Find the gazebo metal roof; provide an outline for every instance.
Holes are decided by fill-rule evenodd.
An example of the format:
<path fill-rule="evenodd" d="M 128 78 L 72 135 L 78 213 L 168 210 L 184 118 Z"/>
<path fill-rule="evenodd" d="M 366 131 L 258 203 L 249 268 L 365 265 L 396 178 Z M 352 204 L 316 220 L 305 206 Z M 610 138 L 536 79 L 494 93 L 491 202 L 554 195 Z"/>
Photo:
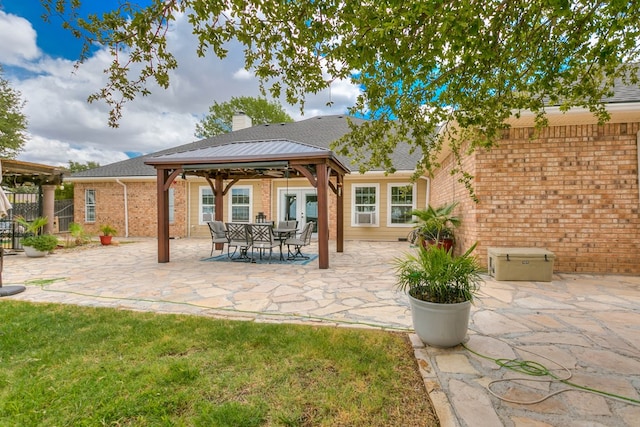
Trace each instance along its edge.
<path fill-rule="evenodd" d="M 261 158 L 265 156 L 274 157 L 283 157 L 287 158 L 294 155 L 299 155 L 320 154 L 325 155 L 332 151 L 328 149 L 285 139 L 274 139 L 270 140 L 264 140 L 233 142 L 201 148 L 158 156 L 150 160 L 160 159 L 171 160 L 184 160 L 208 158 L 224 158 L 229 159 L 241 157 L 245 159 L 248 158 Z"/>

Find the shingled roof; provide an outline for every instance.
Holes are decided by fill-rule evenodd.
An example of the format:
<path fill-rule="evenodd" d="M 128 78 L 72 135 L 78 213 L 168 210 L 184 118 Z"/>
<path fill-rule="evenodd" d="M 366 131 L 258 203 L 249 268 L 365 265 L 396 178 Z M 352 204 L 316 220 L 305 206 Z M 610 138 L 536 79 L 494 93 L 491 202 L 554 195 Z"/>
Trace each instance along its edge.
<path fill-rule="evenodd" d="M 330 149 L 331 144 L 350 131 L 346 115 L 333 115 L 329 116 L 320 116 L 296 122 L 259 125 L 190 143 L 146 155 L 122 161 L 85 171 L 74 173 L 71 178 L 127 177 L 142 176 L 156 176 L 156 171 L 154 167 L 147 165 L 144 162 L 156 156 L 180 153 L 234 143 L 276 140 L 285 140 L 297 142 L 322 149 Z M 392 162 L 396 170 L 414 170 L 421 156 L 420 152 L 409 153 L 409 146 L 398 146 L 392 156 Z M 338 160 L 352 170 L 357 170 L 358 166 L 349 159 L 342 156 L 336 156 Z M 357 124 L 361 123 L 365 120 L 350 117 L 352 121 Z"/>

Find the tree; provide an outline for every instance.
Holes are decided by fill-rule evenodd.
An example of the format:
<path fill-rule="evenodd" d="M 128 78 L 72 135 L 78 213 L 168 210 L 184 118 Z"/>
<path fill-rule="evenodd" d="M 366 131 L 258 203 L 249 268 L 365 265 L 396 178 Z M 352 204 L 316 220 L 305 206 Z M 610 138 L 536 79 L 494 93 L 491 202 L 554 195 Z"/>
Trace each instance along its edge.
<path fill-rule="evenodd" d="M 63 186 L 56 188 L 55 193 L 55 200 L 74 199 L 74 182 L 65 182 Z M 68 169 L 70 173 L 74 173 L 92 169 L 100 167 L 100 163 L 93 161 L 89 161 L 85 163 L 77 162 L 69 159 L 68 164 Z"/>
<path fill-rule="evenodd" d="M 209 114 L 202 119 L 196 126 L 195 136 L 199 138 L 205 138 L 232 131 L 232 120 L 234 115 L 238 112 L 244 112 L 247 116 L 251 117 L 253 125 L 288 122 L 294 121 L 284 110 L 282 106 L 276 102 L 270 102 L 266 98 L 246 97 L 232 97 L 230 101 L 222 103 L 215 102 L 209 109 Z"/>
<path fill-rule="evenodd" d="M 26 141 L 26 135 L 27 121 L 26 117 L 22 112 L 25 103 L 21 98 L 21 93 L 10 86 L 9 82 L 2 77 L 3 71 L 0 65 L 0 157 L 5 158 L 14 158 L 22 149 Z"/>
<path fill-rule="evenodd" d="M 68 168 L 71 173 L 74 173 L 88 170 L 100 167 L 100 163 L 93 161 L 89 161 L 85 163 L 78 162 L 71 160 L 68 161 L 69 166 Z"/>
<path fill-rule="evenodd" d="M 113 55 L 108 85 L 89 97 L 91 101 L 103 99 L 111 106 L 110 124 L 117 124 L 123 102 L 148 93 L 152 81 L 165 88 L 170 84 L 169 71 L 179 65 L 167 47 L 166 33 L 179 14 L 186 14 L 199 41 L 197 54 L 226 56 L 225 43 L 234 39 L 245 45 L 245 67 L 262 80 L 261 89 L 278 99 L 283 89 L 287 102 L 304 107 L 305 94 L 327 89 L 334 80 L 349 79 L 363 89 L 350 113 L 366 115 L 373 119 L 356 128 L 339 143 L 340 150 L 359 161 L 363 170 L 379 164 L 392 171 L 389 155 L 400 141 L 424 152 L 420 166 L 428 171 L 435 167 L 444 143 L 455 153 L 461 171 L 461 157 L 479 148 L 490 148 L 506 126 L 505 119 L 526 110 L 535 113 L 537 126 L 545 126 L 547 105 L 559 105 L 563 112 L 573 107 L 586 107 L 602 121 L 609 118 L 601 100 L 610 94 L 615 83 L 638 84 L 640 2 L 576 0 L 523 0 L 397 1 L 325 0 L 321 1 L 191 0 L 155 0 L 144 9 L 126 0 L 113 13 L 81 19 L 71 13 L 66 24 L 87 41 L 87 53 L 93 42 L 107 46 Z M 71 12 L 65 0 L 42 0 L 51 12 Z M 468 185 L 471 176 L 464 174 L 462 178 Z"/>

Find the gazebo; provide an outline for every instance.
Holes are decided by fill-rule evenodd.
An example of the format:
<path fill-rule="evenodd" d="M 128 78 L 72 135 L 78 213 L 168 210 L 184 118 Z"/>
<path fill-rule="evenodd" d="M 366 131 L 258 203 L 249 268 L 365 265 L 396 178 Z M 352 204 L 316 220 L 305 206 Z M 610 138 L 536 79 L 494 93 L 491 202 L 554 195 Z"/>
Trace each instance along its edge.
<path fill-rule="evenodd" d="M 343 187 L 344 175 L 351 171 L 342 164 L 331 150 L 289 140 L 270 140 L 238 142 L 216 145 L 189 151 L 155 156 L 144 162 L 157 170 L 158 254 L 158 263 L 165 263 L 170 261 L 169 244 L 169 202 L 168 191 L 176 177 L 191 175 L 205 178 L 213 191 L 215 202 L 215 220 L 223 220 L 223 203 L 224 197 L 232 186 L 242 179 L 269 178 L 279 178 L 289 174 L 306 177 L 312 186 L 316 188 L 318 199 L 318 260 L 320 269 L 327 269 L 329 265 L 329 228 L 328 224 L 329 210 L 329 190 L 336 194 L 336 252 L 343 252 L 344 241 L 343 228 Z"/>

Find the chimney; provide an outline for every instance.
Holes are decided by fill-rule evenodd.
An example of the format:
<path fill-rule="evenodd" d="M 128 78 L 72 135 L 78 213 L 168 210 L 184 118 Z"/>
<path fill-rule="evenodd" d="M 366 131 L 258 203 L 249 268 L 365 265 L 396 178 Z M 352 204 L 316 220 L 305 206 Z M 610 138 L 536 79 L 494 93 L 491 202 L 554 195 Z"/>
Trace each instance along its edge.
<path fill-rule="evenodd" d="M 232 131 L 235 131 L 247 128 L 252 127 L 252 119 L 243 112 L 239 111 L 234 114 L 232 121 Z"/>

